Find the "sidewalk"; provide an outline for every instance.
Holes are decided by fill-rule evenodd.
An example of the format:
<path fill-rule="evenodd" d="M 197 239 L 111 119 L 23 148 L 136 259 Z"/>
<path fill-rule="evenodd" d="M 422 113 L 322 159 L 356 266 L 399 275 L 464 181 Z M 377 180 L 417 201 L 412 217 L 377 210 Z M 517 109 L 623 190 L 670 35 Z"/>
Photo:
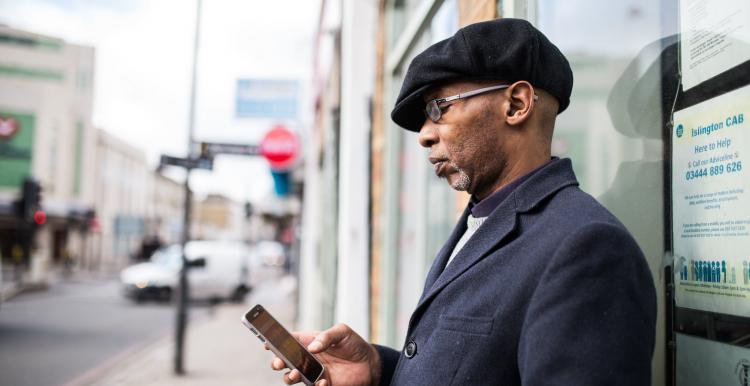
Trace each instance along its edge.
<path fill-rule="evenodd" d="M 132 349 L 83 375 L 64 386 L 155 385 L 165 386 L 222 385 L 283 385 L 281 373 L 270 369 L 271 353 L 263 349 L 259 340 L 240 324 L 240 316 L 257 302 L 261 302 L 281 323 L 293 330 L 295 282 L 292 277 L 284 277 L 279 280 L 268 282 L 253 291 L 245 304 L 226 304 L 217 306 L 212 317 L 189 324 L 185 345 L 185 367 L 187 374 L 179 377 L 172 374 L 174 351 L 174 337 L 170 335 L 150 345 Z"/>

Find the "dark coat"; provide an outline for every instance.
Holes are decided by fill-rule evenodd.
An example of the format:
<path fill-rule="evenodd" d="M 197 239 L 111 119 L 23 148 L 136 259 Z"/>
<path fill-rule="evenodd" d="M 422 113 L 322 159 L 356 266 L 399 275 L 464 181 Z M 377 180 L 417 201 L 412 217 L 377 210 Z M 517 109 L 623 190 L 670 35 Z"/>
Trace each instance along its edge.
<path fill-rule="evenodd" d="M 569 159 L 555 159 L 524 182 L 496 208 L 443 272 L 443 268 L 454 246 L 466 229 L 467 208 L 446 243 L 438 254 L 428 275 L 422 296 L 410 320 L 406 341 L 401 352 L 376 345 L 382 358 L 383 385 L 549 385 L 582 386 L 622 385 L 642 386 L 651 384 L 651 361 L 655 336 L 656 298 L 653 280 L 641 250 L 623 225 L 593 198 L 580 190 Z"/>

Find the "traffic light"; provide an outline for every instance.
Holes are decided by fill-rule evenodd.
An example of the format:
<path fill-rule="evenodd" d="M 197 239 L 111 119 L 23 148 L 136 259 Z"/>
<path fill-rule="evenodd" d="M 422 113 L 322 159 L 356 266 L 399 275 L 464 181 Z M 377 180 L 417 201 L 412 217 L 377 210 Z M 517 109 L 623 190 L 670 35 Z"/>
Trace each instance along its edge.
<path fill-rule="evenodd" d="M 23 180 L 22 191 L 22 195 L 17 208 L 17 214 L 23 221 L 31 223 L 32 222 L 40 223 L 40 217 L 37 213 L 41 208 L 41 192 L 42 190 L 40 184 L 35 180 L 31 178 L 27 178 Z"/>
<path fill-rule="evenodd" d="M 46 214 L 43 210 L 36 210 L 33 216 L 34 220 L 34 223 L 39 226 L 43 225 L 45 224 L 47 219 Z"/>

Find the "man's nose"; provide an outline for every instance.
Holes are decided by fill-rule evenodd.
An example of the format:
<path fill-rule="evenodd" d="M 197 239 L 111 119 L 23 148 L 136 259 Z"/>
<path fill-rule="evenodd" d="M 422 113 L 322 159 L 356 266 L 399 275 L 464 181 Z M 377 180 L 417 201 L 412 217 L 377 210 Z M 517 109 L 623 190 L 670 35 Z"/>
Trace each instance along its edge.
<path fill-rule="evenodd" d="M 428 118 L 426 118 L 419 132 L 418 139 L 420 145 L 426 148 L 430 148 L 430 147 L 438 142 L 438 137 L 436 128 L 433 122 Z"/>

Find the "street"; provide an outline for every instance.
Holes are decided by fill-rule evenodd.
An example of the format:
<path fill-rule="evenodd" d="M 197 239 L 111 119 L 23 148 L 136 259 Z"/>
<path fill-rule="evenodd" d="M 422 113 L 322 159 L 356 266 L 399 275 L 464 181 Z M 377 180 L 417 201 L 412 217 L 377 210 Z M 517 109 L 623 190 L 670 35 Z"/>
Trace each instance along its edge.
<path fill-rule="evenodd" d="M 142 304 L 136 304 L 123 297 L 117 279 L 65 279 L 54 284 L 46 291 L 21 294 L 0 306 L 0 372 L 3 385 L 30 386 L 61 385 L 114 358 L 124 355 L 172 333 L 175 320 L 175 310 L 171 304 L 147 302 Z M 205 318 L 211 310 L 208 306 L 191 307 L 190 317 L 192 322 Z"/>

